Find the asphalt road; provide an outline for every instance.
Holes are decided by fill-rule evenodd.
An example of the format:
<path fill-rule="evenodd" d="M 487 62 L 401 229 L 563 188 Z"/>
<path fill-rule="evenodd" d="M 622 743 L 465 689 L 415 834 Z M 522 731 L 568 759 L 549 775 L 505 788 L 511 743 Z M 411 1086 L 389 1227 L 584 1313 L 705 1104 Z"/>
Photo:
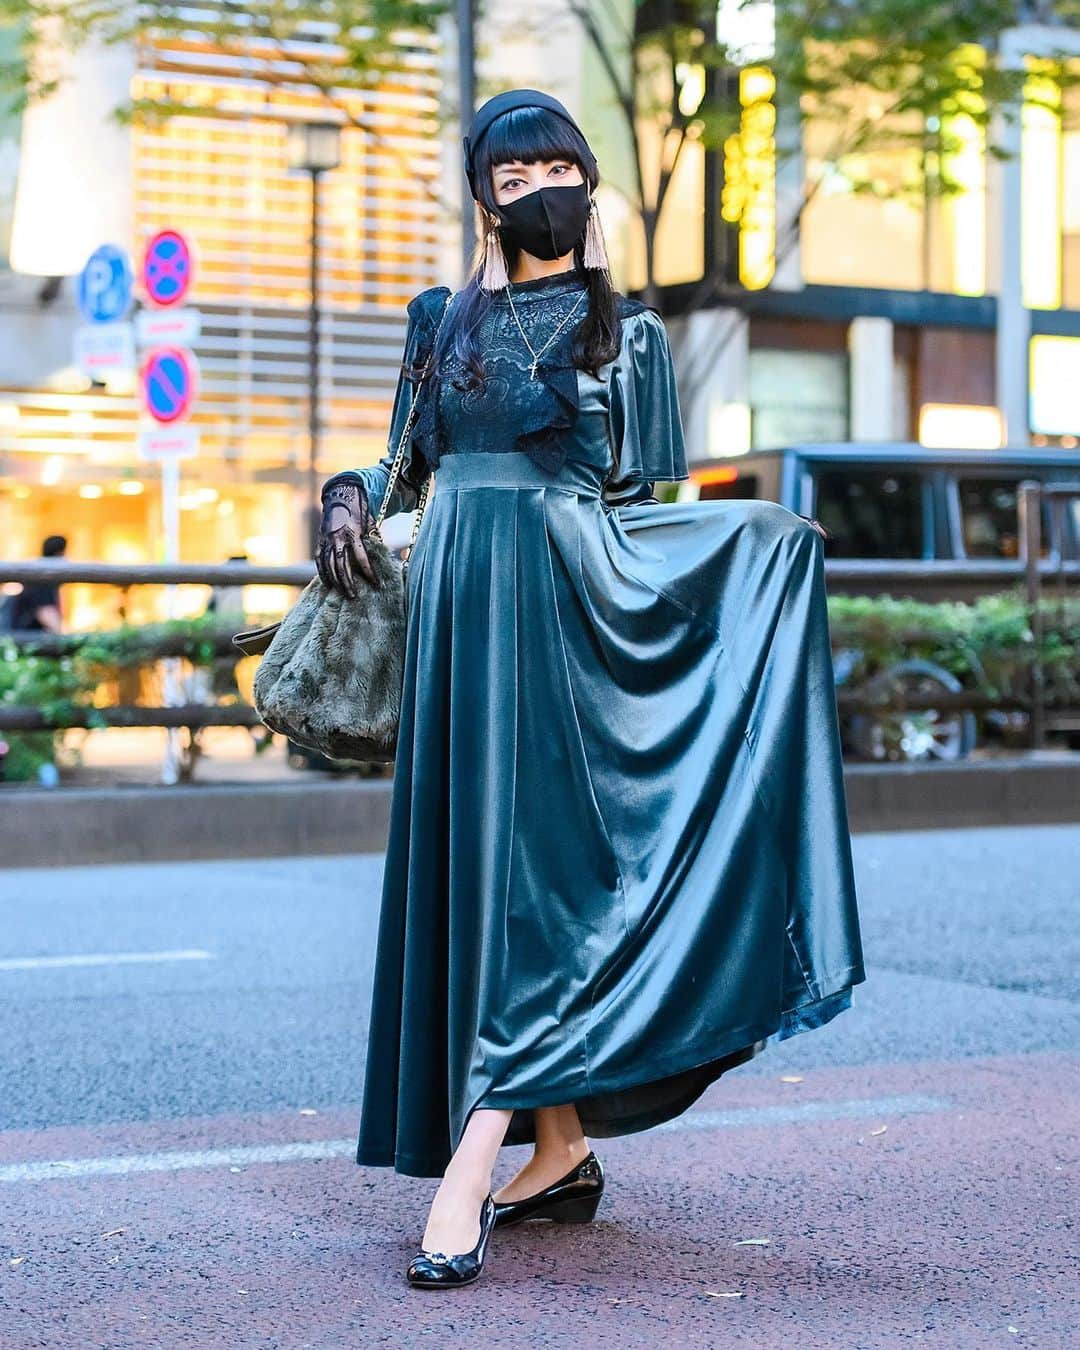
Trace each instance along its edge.
<path fill-rule="evenodd" d="M 367 1345 L 722 1346 L 1063 1345 L 1075 1343 L 1077 1125 L 1080 1121 L 1080 826 L 858 836 L 855 846 L 869 977 L 850 1011 L 826 1028 L 791 1039 L 718 1083 L 674 1127 L 597 1143 L 610 1185 L 596 1224 L 580 1229 L 533 1224 L 497 1235 L 482 1282 L 468 1290 L 429 1296 L 408 1289 L 401 1272 L 421 1231 L 433 1183 L 352 1164 L 381 860 L 379 856 L 0 872 L 0 1151 L 0 1350 L 126 1350 L 126 1346 L 331 1349 Z M 517 1168 L 523 1151 L 506 1149 L 497 1179 Z"/>

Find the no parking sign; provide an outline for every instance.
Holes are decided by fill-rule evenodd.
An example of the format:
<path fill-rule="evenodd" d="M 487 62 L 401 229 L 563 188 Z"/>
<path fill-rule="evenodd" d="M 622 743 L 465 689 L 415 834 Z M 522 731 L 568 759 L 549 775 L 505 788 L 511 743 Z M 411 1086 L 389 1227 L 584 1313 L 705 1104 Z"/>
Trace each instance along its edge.
<path fill-rule="evenodd" d="M 193 251 L 187 238 L 177 230 L 166 229 L 158 232 L 147 243 L 143 261 L 142 280 L 146 295 L 156 305 L 165 307 L 180 304 L 192 284 L 194 266 Z"/>
<path fill-rule="evenodd" d="M 173 347 L 160 347 L 152 350 L 144 361 L 140 374 L 140 385 L 144 407 L 157 423 L 168 425 L 183 419 L 190 410 L 195 397 L 197 377 L 197 364 L 193 353 L 185 349 Z"/>

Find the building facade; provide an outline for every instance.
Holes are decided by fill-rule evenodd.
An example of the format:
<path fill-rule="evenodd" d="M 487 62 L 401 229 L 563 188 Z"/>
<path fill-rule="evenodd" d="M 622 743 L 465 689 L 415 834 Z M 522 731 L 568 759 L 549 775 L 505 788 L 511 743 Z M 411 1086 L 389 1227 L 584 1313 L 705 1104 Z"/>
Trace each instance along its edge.
<path fill-rule="evenodd" d="M 238 552 L 268 564 L 306 557 L 311 180 L 288 170 L 289 126 L 325 119 L 341 125 L 341 166 L 321 177 L 318 285 L 322 340 L 319 373 L 320 475 L 381 456 L 405 329 L 404 303 L 425 285 L 460 284 L 461 179 L 453 30 L 404 42 L 377 77 L 326 98 L 297 75 L 299 56 L 334 62 L 333 35 L 313 29 L 288 51 L 185 35 L 78 53 L 63 98 L 0 128 L 0 547 L 7 556 L 33 556 L 45 533 L 68 533 L 73 556 L 128 563 L 162 555 L 159 466 L 138 459 L 139 399 L 131 375 L 93 386 L 72 367 L 73 276 L 96 243 L 124 243 L 137 261 L 147 237 L 164 226 L 182 230 L 195 242 L 200 390 L 193 414 L 201 452 L 182 466 L 180 553 L 185 560 L 217 561 Z M 910 148 L 870 151 L 859 172 L 882 191 L 853 192 L 812 109 L 787 107 L 768 85 L 773 5 L 718 0 L 717 27 L 737 22 L 742 45 L 761 52 L 732 92 L 743 111 L 738 133 L 720 151 L 684 144 L 658 227 L 653 275 L 675 349 L 689 456 L 694 460 L 789 443 L 902 440 L 988 451 L 1007 443 L 1076 446 L 1080 425 L 1080 94 L 1068 90 L 1057 107 L 1038 84 L 1039 52 L 1078 42 L 1071 28 L 1035 23 L 1014 30 L 1011 60 L 1033 63 L 1031 96 L 1011 132 L 1013 157 L 999 164 L 973 120 L 953 119 L 947 170 L 960 189 L 945 197 L 919 194 Z M 597 42 L 569 13 L 556 16 L 512 0 L 484 17 L 477 56 L 479 98 L 515 84 L 547 88 L 574 109 L 600 158 L 601 208 L 618 284 L 627 291 L 645 284 L 641 227 L 620 193 L 635 177 L 625 128 Z M 623 2 L 594 8 L 609 54 L 625 53 L 624 29 L 648 8 Z M 107 120 L 110 108 L 128 99 L 184 113 L 120 126 Z M 74 622 L 101 620 L 103 595 L 73 588 Z M 637 126 L 646 171 L 663 155 L 652 121 Z M 728 268 L 723 286 L 706 286 L 720 260 Z M 135 591 L 131 604 L 156 605 L 153 594 Z"/>
<path fill-rule="evenodd" d="M 182 231 L 196 249 L 191 303 L 201 314 L 201 332 L 193 345 L 200 377 L 191 422 L 199 434 L 199 455 L 182 463 L 180 557 L 214 562 L 239 553 L 267 565 L 308 557 L 306 534 L 312 179 L 288 168 L 288 129 L 304 121 L 332 121 L 340 126 L 340 167 L 320 176 L 318 241 L 320 476 L 381 456 L 404 338 L 406 302 L 418 291 L 445 279 L 458 253 L 454 175 L 446 170 L 440 108 L 447 79 L 443 40 L 411 37 L 377 78 L 326 97 L 306 87 L 296 70 L 295 54 L 184 36 L 117 51 L 91 47 L 78 51 L 61 95 L 0 130 L 0 165 L 6 165 L 0 202 L 0 546 L 7 557 L 33 556 L 47 533 L 66 533 L 71 556 L 120 563 L 156 559 L 162 551 L 160 466 L 138 458 L 138 431 L 146 422 L 133 372 L 119 372 L 93 384 L 73 366 L 72 339 L 79 322 L 73 274 L 98 243 L 121 244 L 138 264 L 147 239 L 163 227 Z M 69 619 L 76 625 L 109 617 L 105 590 L 71 587 Z M 185 111 L 118 126 L 108 114 L 126 101 Z M 333 44 L 315 31 L 303 59 L 334 61 Z M 127 617 L 153 612 L 160 598 L 136 588 Z"/>
<path fill-rule="evenodd" d="M 1080 382 L 1080 88 L 1055 85 L 1039 73 L 1048 56 L 1073 55 L 1073 74 L 1080 69 L 1080 28 L 1060 20 L 1023 23 L 999 36 L 995 60 L 1025 74 L 1024 101 L 993 138 L 1010 152 L 1004 160 L 987 151 L 987 137 L 975 117 L 958 112 L 944 125 L 908 125 L 905 131 L 940 133 L 944 151 L 933 164 L 911 142 L 837 155 L 836 119 L 815 116 L 812 104 L 794 108 L 768 92 L 771 3 L 749 7 L 763 51 L 761 67 L 744 69 L 734 96 L 743 102 L 743 122 L 721 151 L 685 146 L 659 232 L 654 273 L 680 358 L 684 414 L 693 455 L 703 457 L 803 442 L 896 441 L 987 451 L 1006 445 L 1075 447 L 1080 437 L 1080 408 L 1072 393 Z M 730 265 L 725 284 L 708 294 L 710 239 L 724 214 Z M 883 99 L 869 90 L 850 94 L 855 123 L 884 115 Z M 719 20 L 747 24 L 747 8 L 721 1 Z M 855 190 L 844 171 L 853 159 L 863 190 Z M 935 172 L 951 183 L 944 195 L 932 189 Z M 726 212 L 729 195 L 742 196 L 734 213 Z M 963 59 L 985 60 L 977 48 Z"/>

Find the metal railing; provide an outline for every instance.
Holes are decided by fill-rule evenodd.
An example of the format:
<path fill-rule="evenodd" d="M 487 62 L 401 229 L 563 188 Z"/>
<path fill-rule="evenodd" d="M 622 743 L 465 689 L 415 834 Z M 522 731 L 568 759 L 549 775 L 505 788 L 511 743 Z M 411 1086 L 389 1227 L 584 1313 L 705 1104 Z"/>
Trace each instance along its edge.
<path fill-rule="evenodd" d="M 1080 499 L 1080 484 L 1047 485 L 1025 480 L 1019 494 L 1021 557 L 1015 560 L 897 561 L 830 559 L 824 564 L 829 591 L 869 595 L 943 592 L 952 596 L 987 593 L 1018 585 L 1024 585 L 1037 649 L 1043 634 L 1044 583 L 1053 578 L 1062 597 L 1080 581 L 1080 561 L 1065 559 L 1065 504 Z M 314 575 L 313 563 L 265 567 L 248 563 L 119 565 L 38 558 L 31 561 L 0 561 L 0 583 L 100 584 L 117 587 L 189 585 L 235 587 L 258 585 L 305 586 Z M 991 708 L 1030 710 L 1033 745 L 1044 746 L 1047 727 L 1046 688 L 1041 662 L 1033 661 L 1030 697 L 1001 699 L 977 689 L 919 695 L 911 691 L 882 701 L 855 690 L 839 689 L 837 701 L 842 711 L 888 712 L 919 711 L 933 708 L 984 711 Z M 121 705 L 73 710 L 64 719 L 64 727 L 94 725 L 199 729 L 209 726 L 258 726 L 258 716 L 250 706 L 183 703 L 166 706 Z M 71 652 L 92 634 L 9 634 L 20 648 L 49 657 Z M 0 706 L 0 731 L 44 730 L 56 725 L 38 708 Z M 225 629 L 201 635 L 218 656 L 238 655 Z M 186 639 L 163 639 L 153 653 L 154 659 L 182 655 Z M 1042 499 L 1050 502 L 1050 558 L 1042 557 Z"/>
<path fill-rule="evenodd" d="M 1068 504 L 1080 501 L 1080 484 L 1044 484 L 1034 480 L 1026 480 L 1020 484 L 1018 503 L 1019 511 L 1021 559 L 1024 569 L 1024 581 L 1035 650 L 1041 651 L 1044 635 L 1043 581 L 1048 574 L 1056 576 L 1060 599 L 1064 602 L 1068 578 L 1063 558 L 1066 540 L 1065 511 Z M 1046 742 L 1047 718 L 1045 673 L 1042 661 L 1034 660 L 1031 669 L 1031 738 L 1034 749 L 1044 748 Z M 1050 552 L 1053 560 L 1048 567 L 1043 556 L 1043 501 L 1050 507 Z"/>

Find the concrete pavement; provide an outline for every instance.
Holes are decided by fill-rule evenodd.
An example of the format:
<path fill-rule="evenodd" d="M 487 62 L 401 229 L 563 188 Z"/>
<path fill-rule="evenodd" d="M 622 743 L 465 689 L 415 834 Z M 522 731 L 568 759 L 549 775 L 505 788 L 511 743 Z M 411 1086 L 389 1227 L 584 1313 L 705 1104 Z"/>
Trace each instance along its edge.
<path fill-rule="evenodd" d="M 422 1227 L 433 1183 L 352 1164 L 380 860 L 375 856 L 0 873 L 0 1033 L 6 1051 L 0 1059 L 0 1204 L 7 1250 L 0 1268 L 0 1348 L 164 1347 L 529 1346 L 719 1346 L 1070 1345 L 1074 1332 L 1076 1174 L 1080 1029 L 1076 908 L 1080 827 L 863 835 L 855 845 L 870 976 L 851 1011 L 826 1028 L 779 1045 L 717 1084 L 671 1128 L 597 1143 L 611 1182 L 596 1224 L 583 1229 L 533 1224 L 498 1235 L 480 1284 L 442 1297 L 408 1290 L 401 1272 Z M 518 1167 L 523 1150 L 506 1150 L 497 1179 Z"/>

